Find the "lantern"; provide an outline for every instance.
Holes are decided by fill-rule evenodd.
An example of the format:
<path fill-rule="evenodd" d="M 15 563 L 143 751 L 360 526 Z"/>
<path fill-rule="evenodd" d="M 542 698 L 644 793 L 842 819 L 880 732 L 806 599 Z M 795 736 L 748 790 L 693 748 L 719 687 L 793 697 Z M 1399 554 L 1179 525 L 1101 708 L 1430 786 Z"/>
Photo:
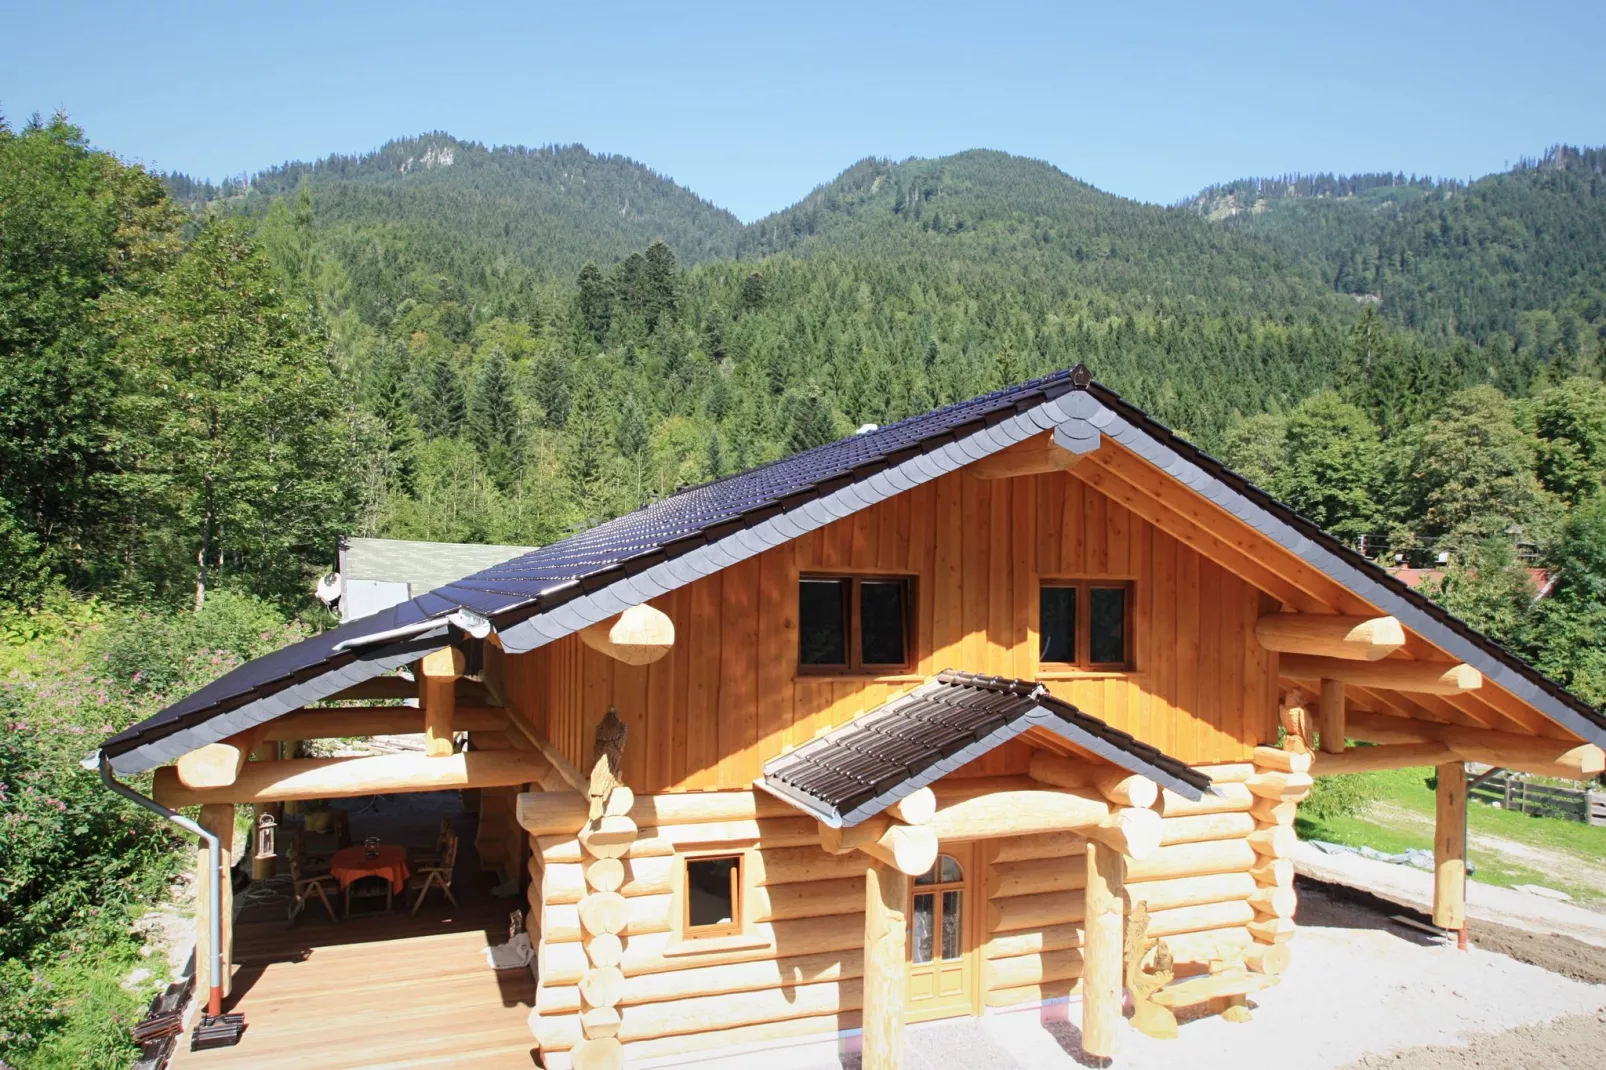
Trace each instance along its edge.
<path fill-rule="evenodd" d="M 275 842 L 276 819 L 270 811 L 265 810 L 258 816 L 256 835 L 257 849 L 254 857 L 258 860 L 269 860 L 277 857 Z"/>

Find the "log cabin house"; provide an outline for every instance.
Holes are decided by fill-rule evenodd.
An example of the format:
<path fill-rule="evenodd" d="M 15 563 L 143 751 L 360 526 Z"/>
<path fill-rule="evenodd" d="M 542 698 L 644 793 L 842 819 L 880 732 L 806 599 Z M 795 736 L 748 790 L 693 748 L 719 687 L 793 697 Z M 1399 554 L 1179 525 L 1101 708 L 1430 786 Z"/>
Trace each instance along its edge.
<path fill-rule="evenodd" d="M 482 788 L 480 852 L 524 879 L 537 961 L 531 1043 L 544 1067 L 592 1070 L 861 1044 L 865 1067 L 901 1066 L 904 1023 L 951 1016 L 1026 1012 L 1078 1021 L 1087 1055 L 1113 1054 L 1129 989 L 1142 1027 L 1165 1030 L 1166 1007 L 1203 1003 L 1243 1019 L 1247 995 L 1274 982 L 1297 949 L 1291 844 L 1296 806 L 1320 774 L 1438 765 L 1435 922 L 1463 928 L 1466 761 L 1579 778 L 1601 772 L 1605 717 L 1096 383 L 1081 366 L 705 484 L 248 664 L 102 745 L 105 777 L 155 769 L 153 797 L 168 808 L 201 805 L 201 825 L 220 830 L 238 806 L 389 791 Z M 247 762 L 258 741 L 408 730 L 425 731 L 426 755 Z M 367 693 L 406 665 L 414 670 L 423 709 L 306 708 L 315 701 Z M 490 697 L 463 706 L 465 675 Z"/>

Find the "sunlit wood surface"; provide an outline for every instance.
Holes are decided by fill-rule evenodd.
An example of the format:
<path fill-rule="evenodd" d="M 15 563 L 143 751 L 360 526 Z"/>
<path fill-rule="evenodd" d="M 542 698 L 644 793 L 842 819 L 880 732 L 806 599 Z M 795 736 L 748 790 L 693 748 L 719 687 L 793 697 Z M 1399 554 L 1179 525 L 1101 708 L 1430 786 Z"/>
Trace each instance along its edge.
<path fill-rule="evenodd" d="M 171 1065 L 182 1070 L 217 1068 L 264 1070 L 353 1070 L 357 1068 L 532 1068 L 534 1040 L 526 1020 L 533 1005 L 534 983 L 528 971 L 498 973 L 489 969 L 483 949 L 506 939 L 508 914 L 521 900 L 492 900 L 488 893 L 491 877 L 480 872 L 470 836 L 465 838 L 453 888 L 462 908 L 450 907 L 435 891 L 414 917 L 399 898 L 394 912 L 365 914 L 333 924 L 314 901 L 293 927 L 287 927 L 282 902 L 248 907 L 236 927 L 234 990 L 225 1009 L 245 1014 L 247 1028 L 238 1046 L 191 1053 L 186 1033 Z M 428 842 L 438 812 L 415 815 L 390 813 L 382 829 L 353 816 L 354 835 L 381 834 L 389 842 Z M 458 815 L 459 830 L 473 832 L 473 815 Z"/>

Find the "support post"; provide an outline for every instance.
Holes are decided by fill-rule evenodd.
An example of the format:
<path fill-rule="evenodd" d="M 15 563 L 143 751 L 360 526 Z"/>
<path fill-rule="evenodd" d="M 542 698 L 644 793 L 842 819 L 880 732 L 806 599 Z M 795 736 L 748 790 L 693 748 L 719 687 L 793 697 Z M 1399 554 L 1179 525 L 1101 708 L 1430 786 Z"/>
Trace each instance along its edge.
<path fill-rule="evenodd" d="M 255 857 L 255 842 L 256 830 L 259 826 L 261 817 L 264 812 L 273 812 L 276 819 L 283 813 L 283 804 L 269 803 L 257 803 L 252 806 L 252 829 L 251 840 L 246 845 L 246 853 L 251 856 L 251 873 L 253 881 L 270 879 L 275 876 L 277 865 L 276 859 L 259 859 Z M 254 761 L 272 761 L 280 759 L 280 744 L 276 742 L 264 742 L 259 744 L 254 753 Z"/>
<path fill-rule="evenodd" d="M 1464 762 L 1458 761 L 1437 766 L 1435 838 L 1435 875 L 1433 919 L 1435 925 L 1448 930 L 1461 930 L 1465 925 L 1466 863 L 1466 825 L 1467 780 Z"/>
<path fill-rule="evenodd" d="M 1347 716 L 1345 686 L 1341 680 L 1323 679 L 1320 684 L 1320 696 L 1318 712 L 1319 747 L 1322 752 L 1332 754 L 1341 754 L 1345 751 L 1347 728 Z"/>
<path fill-rule="evenodd" d="M 234 806 L 226 803 L 205 804 L 200 808 L 199 825 L 219 839 L 219 889 L 218 928 L 222 950 L 221 995 L 228 996 L 232 986 L 232 885 L 229 875 L 234 835 Z M 203 842 L 197 853 L 197 935 L 195 953 L 195 992 L 204 992 L 212 986 L 212 961 L 209 890 L 210 848 Z"/>
<path fill-rule="evenodd" d="M 866 906 L 863 997 L 862 1070 L 902 1070 L 904 1063 L 903 1025 L 907 996 L 906 910 L 911 888 L 911 877 L 888 866 L 876 863 L 866 866 Z"/>
<path fill-rule="evenodd" d="M 424 656 L 419 665 L 420 698 L 424 713 L 425 753 L 432 757 L 443 757 L 453 754 L 453 720 L 455 700 L 455 682 L 462 674 L 466 666 L 463 652 L 454 647 L 447 647 Z"/>
<path fill-rule="evenodd" d="M 1082 1043 L 1085 1054 L 1101 1060 L 1114 1057 L 1119 1031 L 1123 1023 L 1123 966 L 1125 857 L 1117 850 L 1090 838 L 1085 858 L 1086 868 Z"/>

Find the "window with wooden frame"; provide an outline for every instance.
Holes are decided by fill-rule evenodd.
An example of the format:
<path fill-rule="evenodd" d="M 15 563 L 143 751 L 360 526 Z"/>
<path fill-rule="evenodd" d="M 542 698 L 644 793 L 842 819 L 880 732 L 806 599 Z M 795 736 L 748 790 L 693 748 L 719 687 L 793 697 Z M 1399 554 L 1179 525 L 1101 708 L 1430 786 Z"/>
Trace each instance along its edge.
<path fill-rule="evenodd" d="M 1135 666 L 1135 647 L 1133 629 L 1133 584 L 1128 581 L 1089 580 L 1043 580 L 1040 587 L 1039 660 L 1041 664 L 1097 671 L 1131 671 Z"/>
<path fill-rule="evenodd" d="M 732 854 L 684 858 L 682 936 L 689 938 L 733 935 L 742 931 L 742 854 Z"/>
<path fill-rule="evenodd" d="M 804 575 L 799 583 L 799 671 L 805 673 L 886 673 L 906 671 L 913 663 L 914 579 L 907 576 L 882 576 Z"/>

